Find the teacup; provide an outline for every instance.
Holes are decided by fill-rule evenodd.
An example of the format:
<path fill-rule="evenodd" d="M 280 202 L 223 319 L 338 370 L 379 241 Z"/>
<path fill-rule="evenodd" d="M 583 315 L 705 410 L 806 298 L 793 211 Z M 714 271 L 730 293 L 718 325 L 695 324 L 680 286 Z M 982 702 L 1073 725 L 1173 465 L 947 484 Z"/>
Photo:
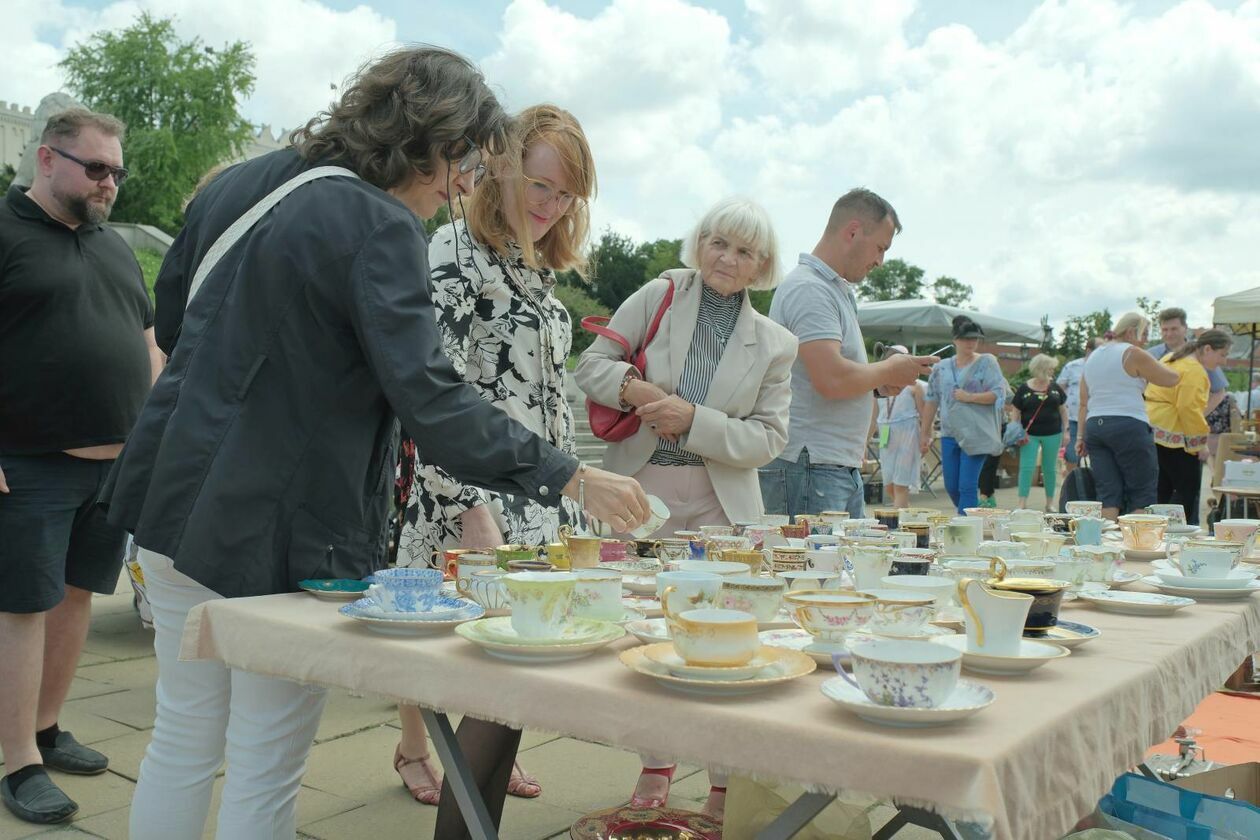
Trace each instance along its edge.
<path fill-rule="evenodd" d="M 1028 547 L 1024 543 L 1012 540 L 989 540 L 980 542 L 977 554 L 986 557 L 997 556 L 1006 560 L 1019 559 L 1028 559 Z"/>
<path fill-rule="evenodd" d="M 616 569 L 580 569 L 572 572 L 576 581 L 573 594 L 573 612 L 574 616 L 610 621 L 619 621 L 624 613 L 622 602 L 622 574 Z"/>
<path fill-rule="evenodd" d="M 952 603 L 956 589 L 956 581 L 952 578 L 935 575 L 922 576 L 918 575 L 892 575 L 881 578 L 881 587 L 888 589 L 899 590 L 932 597 L 938 610 L 944 609 Z"/>
<path fill-rule="evenodd" d="M 873 527 L 879 525 L 878 520 L 871 518 L 850 518 L 840 523 L 841 530 L 847 535 L 863 529 L 868 529 Z"/>
<path fill-rule="evenodd" d="M 1166 517 L 1147 514 L 1129 514 L 1120 516 L 1116 519 L 1122 532 L 1123 543 L 1126 548 L 1140 550 L 1156 550 L 1164 537 L 1168 522 Z"/>
<path fill-rule="evenodd" d="M 785 581 L 789 591 L 796 590 L 825 589 L 839 589 L 842 585 L 843 580 L 839 572 L 827 572 L 819 570 L 805 570 L 801 571 L 792 571 L 776 572 L 775 576 Z"/>
<path fill-rule="evenodd" d="M 717 667 L 742 665 L 752 659 L 760 647 L 757 620 L 752 613 L 736 610 L 708 608 L 676 612 L 665 607 L 665 616 L 675 650 L 690 665 Z"/>
<path fill-rule="evenodd" d="M 1170 525 L 1185 525 L 1187 521 L 1184 506 L 1180 504 L 1169 503 L 1149 504 L 1145 509 L 1146 513 L 1154 515 L 1167 517 L 1168 521 Z"/>
<path fill-rule="evenodd" d="M 810 522 L 810 535 L 833 535 L 834 531 L 834 526 L 830 523 L 820 522 L 815 520 Z"/>
<path fill-rule="evenodd" d="M 937 609 L 934 597 L 928 593 L 917 593 L 908 589 L 880 588 L 860 590 L 857 594 L 875 598 L 874 615 L 868 628 L 870 632 L 905 636 L 921 634 L 925 626 L 936 614 Z M 954 583 L 949 580 L 950 590 Z"/>
<path fill-rule="evenodd" d="M 931 525 L 926 522 L 921 523 L 915 522 L 908 523 L 904 521 L 904 511 L 901 526 L 901 531 L 914 534 L 916 542 L 915 547 L 923 549 L 929 548 L 931 542 L 930 537 Z"/>
<path fill-rule="evenodd" d="M 702 534 L 706 539 L 712 539 L 716 537 L 729 537 L 735 535 L 735 529 L 733 525 L 704 525 L 699 527 Z"/>
<path fill-rule="evenodd" d="M 656 592 L 664 610 L 667 588 L 669 592 L 670 607 L 675 613 L 691 609 L 710 608 L 715 606 L 724 577 L 708 572 L 678 571 L 660 572 L 656 577 Z"/>
<path fill-rule="evenodd" d="M 1237 566 L 1243 556 L 1243 552 L 1246 547 L 1244 543 L 1226 541 L 1216 538 L 1193 538 L 1183 541 L 1180 551 L 1183 552 L 1187 549 L 1202 548 L 1210 548 L 1223 550 L 1229 552 L 1233 558 L 1233 565 Z"/>
<path fill-rule="evenodd" d="M 788 591 L 784 596 L 785 605 L 794 615 L 800 626 L 821 641 L 831 643 L 841 642 L 850 632 L 868 627 L 874 616 L 874 599 L 838 591 L 814 590 Z"/>
<path fill-rule="evenodd" d="M 1178 559 L 1178 565 L 1183 575 L 1196 578 L 1226 578 L 1233 567 L 1233 556 L 1226 550 L 1215 548 L 1194 547 L 1183 549 Z"/>
<path fill-rule="evenodd" d="M 1088 579 L 1093 563 L 1091 559 L 1068 556 L 1055 557 L 1053 565 L 1053 578 L 1067 581 L 1074 590 L 1079 590 Z"/>
<path fill-rule="evenodd" d="M 761 518 L 761 522 L 769 527 L 777 529 L 783 525 L 789 524 L 791 520 L 789 516 L 780 514 L 764 514 Z"/>
<path fill-rule="evenodd" d="M 1224 519 L 1215 523 L 1213 527 L 1213 534 L 1219 540 L 1244 544 L 1243 556 L 1248 556 L 1252 554 L 1256 540 L 1257 530 L 1260 526 L 1260 520 L 1250 519 Z"/>
<path fill-rule="evenodd" d="M 689 530 L 674 531 L 674 539 L 684 539 L 689 542 L 692 559 L 703 559 L 706 541 L 702 532 Z"/>
<path fill-rule="evenodd" d="M 870 509 L 870 514 L 881 524 L 890 529 L 897 529 L 899 522 L 900 512 L 898 508 L 892 507 L 875 507 Z"/>
<path fill-rule="evenodd" d="M 888 536 L 897 547 L 905 549 L 913 549 L 918 548 L 918 537 L 914 532 L 907 530 L 893 530 L 888 533 Z"/>
<path fill-rule="evenodd" d="M 691 545 L 689 540 L 674 538 L 667 538 L 656 541 L 656 556 L 664 563 L 677 563 L 691 559 Z"/>
<path fill-rule="evenodd" d="M 472 600 L 489 611 L 505 611 L 510 604 L 502 579 L 508 572 L 498 569 L 488 569 L 474 572 L 467 577 L 456 579 L 456 589 L 459 595 Z"/>
<path fill-rule="evenodd" d="M 433 567 L 440 569 L 448 579 L 454 579 L 457 575 L 458 560 L 461 555 L 469 553 L 470 549 L 458 548 L 445 548 L 433 552 Z"/>
<path fill-rule="evenodd" d="M 910 548 L 897 550 L 890 568 L 890 575 L 927 575 L 937 553 L 927 549 Z"/>
<path fill-rule="evenodd" d="M 528 560 L 512 560 L 507 562 L 506 567 L 507 571 L 513 572 L 518 571 L 552 571 L 556 569 L 553 564 L 545 560 L 537 559 L 532 559 Z"/>
<path fill-rule="evenodd" d="M 706 540 L 705 551 L 705 557 L 713 557 L 727 550 L 749 550 L 752 546 L 746 537 L 733 535 L 716 535 Z"/>
<path fill-rule="evenodd" d="M 651 537 L 669 520 L 671 512 L 661 499 L 648 493 L 646 497 L 649 504 L 649 517 L 644 523 L 629 532 L 632 537 L 639 539 L 646 539 Z"/>
<path fill-rule="evenodd" d="M 530 639 L 549 639 L 558 637 L 563 626 L 571 614 L 577 577 L 572 572 L 514 572 L 506 575 L 502 578 L 511 606 L 511 626 L 520 637 Z"/>
<path fill-rule="evenodd" d="M 944 553 L 954 555 L 976 555 L 981 540 L 984 523 L 983 518 L 965 517 L 954 517 L 944 528 L 942 538 L 942 545 Z"/>
<path fill-rule="evenodd" d="M 632 541 L 634 555 L 639 558 L 656 558 L 659 541 L 654 539 L 641 538 L 637 538 Z"/>
<path fill-rule="evenodd" d="M 1026 620 L 1034 599 L 1031 595 L 1018 592 L 997 590 L 972 577 L 958 581 L 956 595 L 966 614 L 967 647 L 969 651 L 999 656 L 1013 656 L 1018 654 Z"/>
<path fill-rule="evenodd" d="M 494 555 L 480 552 L 466 552 L 458 556 L 456 568 L 456 580 L 465 579 L 478 571 L 494 569 L 499 568 Z"/>
<path fill-rule="evenodd" d="M 728 563 L 741 563 L 748 567 L 748 576 L 753 577 L 760 575 L 765 563 L 765 558 L 762 552 L 758 550 L 742 549 L 744 550 L 724 550 L 716 554 L 715 559 Z"/>
<path fill-rule="evenodd" d="M 805 548 L 812 550 L 819 550 L 824 548 L 837 546 L 841 541 L 841 537 L 833 534 L 811 534 L 805 538 Z"/>
<path fill-rule="evenodd" d="M 759 623 L 773 621 L 779 614 L 787 582 L 779 578 L 739 578 L 723 580 L 719 592 L 718 603 L 721 608 L 744 611 L 753 614 Z"/>
<path fill-rule="evenodd" d="M 1006 561 L 998 557 L 948 557 L 941 557 L 940 563 L 949 575 L 958 580 L 971 579 L 987 580 L 992 577 L 1005 577 L 1007 569 Z"/>
<path fill-rule="evenodd" d="M 1105 519 L 1089 516 L 1080 516 L 1069 521 L 1069 529 L 1073 536 L 1077 545 L 1101 545 L 1103 528 L 1106 523 Z"/>
<path fill-rule="evenodd" d="M 1067 535 L 1048 530 L 1040 530 L 1038 531 L 1011 531 L 1011 539 L 1026 546 L 1028 557 L 1033 559 L 1056 556 L 1067 541 Z"/>
<path fill-rule="evenodd" d="M 1011 533 L 1022 532 L 1032 532 L 1044 530 L 1044 514 L 1040 511 L 1033 509 L 1014 509 L 1008 515 Z"/>
<path fill-rule="evenodd" d="M 373 575 L 374 582 L 368 588 L 367 595 L 378 602 L 388 611 L 406 613 L 427 612 L 432 610 L 440 593 L 444 573 L 436 569 L 404 567 L 380 570 Z"/>
<path fill-rule="evenodd" d="M 1086 581 L 1104 582 L 1112 582 L 1123 558 L 1123 551 L 1119 547 L 1107 546 L 1074 546 L 1069 549 L 1069 557 L 1089 562 L 1086 574 Z"/>
<path fill-rule="evenodd" d="M 853 670 L 852 678 L 844 670 L 838 656 L 834 656 L 837 674 L 861 690 L 872 702 L 885 706 L 932 709 L 940 706 L 952 695 L 958 683 L 961 667 L 961 652 L 944 646 L 922 641 L 872 640 L 853 645 L 849 651 Z"/>
<path fill-rule="evenodd" d="M 792 524 L 787 524 L 779 526 L 779 530 L 783 537 L 790 539 L 794 538 L 799 539 L 803 539 L 810 534 L 810 528 L 808 520 L 801 517 L 797 517 L 797 521 Z"/>
<path fill-rule="evenodd" d="M 1055 512 L 1044 514 L 1046 528 L 1053 531 L 1066 534 L 1071 532 L 1071 522 L 1079 517 L 1065 513 L 1059 513 Z"/>
<path fill-rule="evenodd" d="M 1101 517 L 1103 505 L 1101 501 L 1082 501 L 1068 501 L 1065 505 L 1065 512 L 1071 515 L 1078 516 L 1084 516 Z"/>
<path fill-rule="evenodd" d="M 545 554 L 547 561 L 551 563 L 557 570 L 567 570 L 571 568 L 571 563 L 567 545 L 561 541 L 554 543 L 548 543 L 545 547 Z"/>
<path fill-rule="evenodd" d="M 600 545 L 600 563 L 625 561 L 633 551 L 635 545 L 619 539 L 603 539 Z"/>
<path fill-rule="evenodd" d="M 834 527 L 837 527 L 850 518 L 850 513 L 846 511 L 823 511 L 817 515 L 818 521 L 830 524 Z"/>
<path fill-rule="evenodd" d="M 929 508 L 904 508 L 900 510 L 899 523 L 900 528 L 905 529 L 907 525 L 927 525 L 929 521 L 929 517 L 938 513 L 937 509 Z"/>
<path fill-rule="evenodd" d="M 713 559 L 707 560 L 692 560 L 684 561 L 678 564 L 678 571 L 684 571 L 716 574 L 724 578 L 750 577 L 750 566 L 741 562 L 731 562 Z"/>
<path fill-rule="evenodd" d="M 940 547 L 943 551 L 944 533 L 945 529 L 954 517 L 948 514 L 936 514 L 929 517 L 929 547 Z"/>
<path fill-rule="evenodd" d="M 571 568 L 592 568 L 597 566 L 600 561 L 602 538 L 593 534 L 576 534 L 568 524 L 560 527 L 560 539 L 567 547 Z"/>
<path fill-rule="evenodd" d="M 764 523 L 744 523 L 736 525 L 736 533 L 746 539 L 752 548 L 758 549 L 763 545 L 765 538 L 772 528 Z"/>
<path fill-rule="evenodd" d="M 789 571 L 804 571 L 806 564 L 806 549 L 789 546 L 783 546 L 770 549 L 770 563 L 772 572 Z"/>
<path fill-rule="evenodd" d="M 880 579 L 889 573 L 895 558 L 896 549 L 890 547 L 878 546 L 852 545 L 845 548 L 842 554 L 851 571 L 855 587 L 859 589 L 878 585 Z"/>
<path fill-rule="evenodd" d="M 1040 637 L 1046 635 L 1047 631 L 1056 626 L 1064 592 L 1071 586 L 1067 581 L 1039 578 L 1007 578 L 1003 580 L 992 579 L 987 582 L 988 587 L 1001 592 L 1018 593 L 1029 595 L 1033 598 L 1025 622 L 1024 631 L 1027 635 Z"/>
<path fill-rule="evenodd" d="M 833 546 L 815 550 L 807 550 L 805 555 L 806 561 L 806 569 L 823 572 L 841 572 L 844 568 L 839 547 Z"/>
<path fill-rule="evenodd" d="M 1007 570 L 1005 577 L 1049 578 L 1053 577 L 1058 555 L 1034 560 L 1022 559 L 1015 559 L 1006 561 Z"/>
<path fill-rule="evenodd" d="M 496 547 L 494 553 L 499 568 L 507 568 L 509 563 L 515 561 L 537 561 L 539 557 L 539 547 L 525 544 L 509 544 Z"/>

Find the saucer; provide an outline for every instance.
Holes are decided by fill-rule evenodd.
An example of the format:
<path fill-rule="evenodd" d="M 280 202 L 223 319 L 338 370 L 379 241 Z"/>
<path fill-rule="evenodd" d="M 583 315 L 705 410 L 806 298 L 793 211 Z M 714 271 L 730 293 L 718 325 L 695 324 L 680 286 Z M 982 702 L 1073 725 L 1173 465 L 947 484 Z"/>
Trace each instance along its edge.
<path fill-rule="evenodd" d="M 1158 589 L 1163 593 L 1174 596 L 1185 596 L 1189 598 L 1207 600 L 1240 600 L 1260 591 L 1260 581 L 1252 580 L 1242 587 L 1217 587 L 1211 588 L 1205 587 L 1176 585 L 1165 582 L 1155 575 L 1142 578 L 1142 581 Z"/>
<path fill-rule="evenodd" d="M 625 629 L 615 623 L 584 619 L 573 619 L 564 629 L 574 641 L 538 640 L 523 640 L 511 629 L 509 616 L 482 619 L 457 626 L 455 632 L 491 655 L 511 662 L 528 663 L 565 662 L 581 658 L 625 635 Z"/>
<path fill-rule="evenodd" d="M 623 611 L 622 616 L 615 622 L 624 626 L 631 622 L 646 620 L 646 615 L 643 611 L 636 609 L 623 607 Z"/>
<path fill-rule="evenodd" d="M 762 645 L 805 653 L 818 663 L 831 667 L 833 663 L 832 657 L 833 653 L 839 653 L 847 658 L 848 652 L 839 645 L 833 646 L 821 645 L 815 641 L 814 637 L 804 629 L 782 629 L 766 630 L 759 633 Z"/>
<path fill-rule="evenodd" d="M 1235 589 L 1245 589 L 1256 580 L 1256 575 L 1250 572 L 1233 570 L 1222 578 L 1191 577 L 1172 571 L 1166 571 L 1161 568 L 1152 575 L 1142 579 L 1151 585 L 1163 585 L 1185 589 L 1214 589 L 1218 590 Z"/>
<path fill-rule="evenodd" d="M 654 595 L 642 595 L 624 594 L 622 600 L 623 606 L 630 609 L 643 612 L 647 617 L 659 617 L 663 614 L 660 602 Z"/>
<path fill-rule="evenodd" d="M 351 601 L 363 598 L 370 584 L 362 580 L 344 579 L 309 579 L 298 582 L 298 587 L 304 591 L 308 592 L 321 600 L 332 601 Z"/>
<path fill-rule="evenodd" d="M 1116 589 L 1120 589 L 1125 588 L 1138 580 L 1141 576 L 1139 573 L 1122 570 L 1116 570 L 1113 575 L 1111 582 L 1111 588 Z"/>
<path fill-rule="evenodd" d="M 432 609 L 425 611 L 406 612 L 392 611 L 387 609 L 372 597 L 365 597 L 357 600 L 369 602 L 368 604 L 359 604 L 359 609 L 368 611 L 373 617 L 395 620 L 444 620 L 454 617 L 471 606 L 477 605 L 474 600 L 462 598 L 447 598 L 443 597 L 436 599 Z"/>
<path fill-rule="evenodd" d="M 750 661 L 744 664 L 735 666 L 703 666 L 689 664 L 677 651 L 672 642 L 667 642 L 648 645 L 642 649 L 645 656 L 656 663 L 665 666 L 672 675 L 696 680 L 741 681 L 755 677 L 771 665 L 789 655 L 786 651 L 780 648 L 768 647 L 758 651 Z"/>
<path fill-rule="evenodd" d="M 933 639 L 934 643 L 941 644 L 962 652 L 962 668 L 973 672 L 990 675 L 1007 675 L 1023 673 L 1039 667 L 1052 660 L 1069 656 L 1071 651 L 1057 644 L 1041 641 L 1021 639 L 1018 655 L 996 655 L 969 651 L 967 638 L 964 634 Z"/>
<path fill-rule="evenodd" d="M 630 593 L 636 595 L 646 595 L 650 596 L 655 595 L 657 588 L 656 575 L 636 574 L 624 574 L 622 580 L 623 588 Z"/>
<path fill-rule="evenodd" d="M 1069 588 L 1064 591 L 1063 600 L 1064 603 L 1070 602 L 1080 597 L 1081 593 L 1106 591 L 1109 590 L 1111 585 L 1107 583 L 1095 581 L 1086 581 L 1079 585 L 1079 587 L 1074 586 Z"/>
<path fill-rule="evenodd" d="M 373 599 L 363 598 L 339 608 L 338 612 L 359 622 L 372 631 L 387 635 L 406 636 L 413 636 L 436 633 L 466 622 L 482 618 L 485 609 L 472 602 L 463 610 L 454 615 L 438 619 L 422 617 L 426 614 L 403 614 L 407 618 L 391 618 L 386 615 L 401 615 L 384 613 Z"/>
<path fill-rule="evenodd" d="M 1165 533 L 1172 535 L 1182 535 L 1191 536 L 1196 535 L 1202 532 L 1202 528 L 1196 525 L 1184 524 L 1171 524 L 1166 527 Z"/>
<path fill-rule="evenodd" d="M 627 631 L 644 643 L 649 644 L 670 641 L 671 637 L 664 618 L 653 618 L 629 621 L 624 625 Z"/>
<path fill-rule="evenodd" d="M 885 706 L 871 701 L 864 692 L 840 677 L 834 677 L 823 682 L 820 689 L 824 696 L 869 722 L 889 726 L 913 728 L 941 725 L 966 718 L 990 705 L 994 699 L 994 692 L 982 684 L 964 679 L 959 680 L 955 689 L 941 706 L 930 709 Z"/>
<path fill-rule="evenodd" d="M 1167 549 L 1166 544 L 1161 543 L 1159 548 L 1151 550 L 1123 547 L 1125 559 L 1135 561 L 1150 561 L 1165 558 L 1167 555 Z"/>
<path fill-rule="evenodd" d="M 1186 606 L 1196 603 L 1191 598 L 1141 592 L 1115 591 L 1102 592 L 1084 593 L 1079 598 L 1106 611 L 1134 615 L 1168 615 Z"/>
<path fill-rule="evenodd" d="M 624 575 L 647 576 L 653 576 L 663 568 L 660 561 L 648 558 L 639 558 L 620 561 L 601 562 L 598 568 L 615 570 L 620 572 Z"/>
<path fill-rule="evenodd" d="M 644 647 L 634 647 L 620 653 L 619 659 L 627 667 L 636 672 L 653 678 L 662 685 L 680 692 L 705 697 L 737 696 L 753 694 L 812 673 L 817 666 L 813 659 L 803 653 L 783 649 L 781 659 L 769 665 L 755 677 L 740 681 L 699 679 L 675 676 L 666 667 L 647 658 Z"/>
<path fill-rule="evenodd" d="M 1023 637 L 1035 641 L 1047 642 L 1071 649 L 1100 637 L 1103 633 L 1099 630 L 1084 623 L 1064 621 L 1061 617 L 1056 626 L 1045 631 L 1045 635 L 1037 637 Z"/>
<path fill-rule="evenodd" d="M 904 640 L 927 640 L 944 636 L 955 635 L 956 631 L 952 627 L 941 626 L 929 623 L 923 626 L 918 632 L 908 633 L 889 632 L 873 629 L 869 626 L 852 632 L 849 637 L 856 637 Z"/>

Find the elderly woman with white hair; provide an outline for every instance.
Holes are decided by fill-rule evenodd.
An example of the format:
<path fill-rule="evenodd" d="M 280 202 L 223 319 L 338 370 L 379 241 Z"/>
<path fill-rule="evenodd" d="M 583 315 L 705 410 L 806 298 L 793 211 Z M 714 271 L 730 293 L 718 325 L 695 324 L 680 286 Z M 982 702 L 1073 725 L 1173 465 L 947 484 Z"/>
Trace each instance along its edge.
<path fill-rule="evenodd" d="M 647 346 L 644 376 L 625 359 L 622 345 L 601 336 L 583 354 L 574 372 L 578 385 L 595 403 L 636 413 L 642 420 L 638 432 L 606 448 L 604 468 L 637 478 L 645 491 L 663 499 L 671 515 L 658 534 L 760 518 L 764 511 L 756 470 L 779 455 L 787 443 L 791 367 L 797 352 L 797 338 L 753 308 L 747 290 L 772 288 L 780 281 L 777 240 L 765 209 L 747 199 L 731 198 L 712 206 L 683 244 L 682 260 L 686 268 L 670 269 L 635 292 L 619 307 L 608 326 L 638 349 L 658 313 L 664 313 L 654 338 Z M 673 765 L 645 757 L 644 770 L 631 803 L 641 807 L 660 807 L 666 802 Z M 720 818 L 724 804 L 725 784 L 715 779 L 705 811 Z"/>
<path fill-rule="evenodd" d="M 1028 363 L 1030 378 L 1016 389 L 1011 404 L 1020 411 L 1020 422 L 1024 429 L 1024 439 L 1019 448 L 1019 476 L 1018 481 L 1019 507 L 1027 508 L 1034 472 L 1040 455 L 1046 511 L 1050 511 L 1054 502 L 1058 455 L 1061 443 L 1070 428 L 1066 393 L 1052 378 L 1058 362 L 1054 356 L 1038 353 Z"/>

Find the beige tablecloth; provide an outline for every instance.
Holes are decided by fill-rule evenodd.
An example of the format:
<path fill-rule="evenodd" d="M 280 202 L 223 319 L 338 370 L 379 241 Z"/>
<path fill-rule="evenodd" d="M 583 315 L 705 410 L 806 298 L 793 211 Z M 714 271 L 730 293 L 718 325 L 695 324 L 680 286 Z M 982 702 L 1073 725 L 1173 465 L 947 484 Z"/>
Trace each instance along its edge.
<path fill-rule="evenodd" d="M 1241 603 L 1203 602 L 1169 617 L 1146 618 L 1109 614 L 1077 603 L 1065 606 L 1063 618 L 1098 626 L 1103 637 L 1021 678 L 968 676 L 994 688 L 995 704 L 964 722 L 932 729 L 893 729 L 864 722 L 820 695 L 819 684 L 834 674 L 827 668 L 758 696 L 715 699 L 681 695 L 623 667 L 615 654 L 636 642 L 632 636 L 578 662 L 526 667 L 494 659 L 457 635 L 397 639 L 378 635 L 337 614 L 337 606 L 300 594 L 209 602 L 189 613 L 182 656 L 220 660 L 238 668 L 314 683 L 368 691 L 445 711 L 458 712 L 757 776 L 803 783 L 817 790 L 870 794 L 928 808 L 947 817 L 989 824 L 998 839 L 1044 840 L 1065 834 L 1111 785 L 1115 777 L 1141 760 L 1146 749 L 1162 740 L 1260 644 L 1260 596 Z"/>

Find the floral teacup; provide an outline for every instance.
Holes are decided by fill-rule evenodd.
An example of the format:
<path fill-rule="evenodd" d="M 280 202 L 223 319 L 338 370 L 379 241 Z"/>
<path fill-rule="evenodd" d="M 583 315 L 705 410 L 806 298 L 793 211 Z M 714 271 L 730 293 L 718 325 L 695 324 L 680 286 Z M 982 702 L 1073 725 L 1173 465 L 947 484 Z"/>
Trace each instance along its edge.
<path fill-rule="evenodd" d="M 506 574 L 502 579 L 512 607 L 511 626 L 521 638 L 538 639 L 557 638 L 571 613 L 576 577 L 572 572 L 520 572 Z"/>
<path fill-rule="evenodd" d="M 837 591 L 802 590 L 785 593 L 784 603 L 794 614 L 800 626 L 822 642 L 840 643 L 851 632 L 867 627 L 873 619 L 875 599 Z"/>
<path fill-rule="evenodd" d="M 773 621 L 780 611 L 787 582 L 779 578 L 724 579 L 719 592 L 718 603 L 721 608 L 742 611 L 753 614 L 759 623 Z"/>
<path fill-rule="evenodd" d="M 928 642 L 914 641 L 873 640 L 853 645 L 850 650 L 854 677 L 849 676 L 838 661 L 835 667 L 840 676 L 864 692 L 871 701 L 880 705 L 908 708 L 936 708 L 946 701 L 956 688 L 961 670 L 961 651 Z"/>

